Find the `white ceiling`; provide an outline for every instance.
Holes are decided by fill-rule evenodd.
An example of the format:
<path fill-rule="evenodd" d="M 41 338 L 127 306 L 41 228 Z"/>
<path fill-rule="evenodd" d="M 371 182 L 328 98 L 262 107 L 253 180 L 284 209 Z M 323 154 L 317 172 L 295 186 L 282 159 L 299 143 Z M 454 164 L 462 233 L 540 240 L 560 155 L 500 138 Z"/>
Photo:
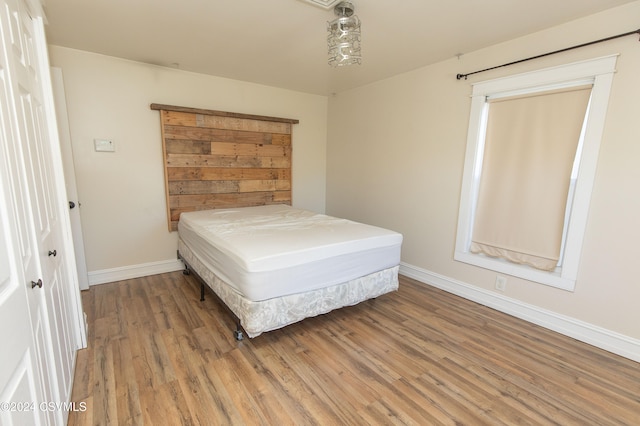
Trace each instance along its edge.
<path fill-rule="evenodd" d="M 148 63 L 311 93 L 325 95 L 362 85 L 485 47 L 633 1 L 624 0 L 351 0 L 362 23 L 362 65 L 338 68 L 327 66 L 326 21 L 334 19 L 333 10 L 320 7 L 303 0 L 45 0 L 44 6 L 48 21 L 46 30 L 49 44 L 68 47 Z"/>

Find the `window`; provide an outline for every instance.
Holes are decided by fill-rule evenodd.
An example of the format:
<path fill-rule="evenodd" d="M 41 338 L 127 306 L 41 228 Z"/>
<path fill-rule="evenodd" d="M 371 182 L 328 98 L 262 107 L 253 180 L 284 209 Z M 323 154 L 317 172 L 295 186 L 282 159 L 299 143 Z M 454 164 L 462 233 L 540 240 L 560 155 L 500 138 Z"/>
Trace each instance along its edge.
<path fill-rule="evenodd" d="M 474 84 L 454 258 L 459 261 L 571 291 L 574 289 L 607 104 L 617 56 L 610 56 Z M 510 211 L 506 216 L 500 214 L 508 209 L 500 206 L 509 202 L 524 206 L 527 201 L 532 205 L 521 210 L 522 215 Z M 541 202 L 546 207 L 539 214 L 529 215 Z M 515 174 L 507 175 L 493 172 L 513 169 Z M 522 173 L 522 165 L 534 172 Z M 515 156 L 504 155 L 508 151 L 515 151 Z M 535 157 L 531 153 L 531 148 L 535 148 Z"/>

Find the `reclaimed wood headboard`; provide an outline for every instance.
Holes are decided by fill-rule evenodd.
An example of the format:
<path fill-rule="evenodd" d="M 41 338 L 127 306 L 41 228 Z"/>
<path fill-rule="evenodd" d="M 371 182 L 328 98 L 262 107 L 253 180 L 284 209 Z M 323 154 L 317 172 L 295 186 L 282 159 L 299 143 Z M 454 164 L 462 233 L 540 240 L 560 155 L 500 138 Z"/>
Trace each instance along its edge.
<path fill-rule="evenodd" d="M 292 124 L 298 124 L 297 120 L 155 104 L 151 104 L 151 110 L 160 110 L 168 221 L 170 231 L 176 231 L 181 212 L 208 209 L 242 207 L 271 204 L 291 204 L 291 183 Z"/>

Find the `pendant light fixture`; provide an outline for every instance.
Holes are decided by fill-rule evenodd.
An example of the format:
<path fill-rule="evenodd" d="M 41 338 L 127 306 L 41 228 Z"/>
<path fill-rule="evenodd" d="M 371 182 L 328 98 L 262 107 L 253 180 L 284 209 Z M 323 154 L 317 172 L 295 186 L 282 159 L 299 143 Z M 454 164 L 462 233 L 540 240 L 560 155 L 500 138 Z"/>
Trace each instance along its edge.
<path fill-rule="evenodd" d="M 328 32 L 327 41 L 328 45 L 329 65 L 334 67 L 338 67 L 356 64 L 361 65 L 361 43 L 360 20 L 354 14 L 354 8 L 352 2 L 344 1 L 337 4 L 334 8 L 334 13 L 339 17 L 328 23 L 327 28 Z"/>

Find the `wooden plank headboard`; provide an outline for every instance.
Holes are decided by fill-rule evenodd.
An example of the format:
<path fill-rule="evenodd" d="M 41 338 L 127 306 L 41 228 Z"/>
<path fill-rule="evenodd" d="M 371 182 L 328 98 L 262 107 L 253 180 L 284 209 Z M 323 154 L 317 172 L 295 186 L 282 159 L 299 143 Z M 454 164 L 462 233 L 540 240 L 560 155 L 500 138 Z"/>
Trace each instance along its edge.
<path fill-rule="evenodd" d="M 298 124 L 297 120 L 155 104 L 151 104 L 151 110 L 160 110 L 168 220 L 170 232 L 176 230 L 181 212 L 208 209 L 241 207 L 271 204 L 291 204 L 291 165 L 292 143 L 291 136 L 292 124 Z"/>

